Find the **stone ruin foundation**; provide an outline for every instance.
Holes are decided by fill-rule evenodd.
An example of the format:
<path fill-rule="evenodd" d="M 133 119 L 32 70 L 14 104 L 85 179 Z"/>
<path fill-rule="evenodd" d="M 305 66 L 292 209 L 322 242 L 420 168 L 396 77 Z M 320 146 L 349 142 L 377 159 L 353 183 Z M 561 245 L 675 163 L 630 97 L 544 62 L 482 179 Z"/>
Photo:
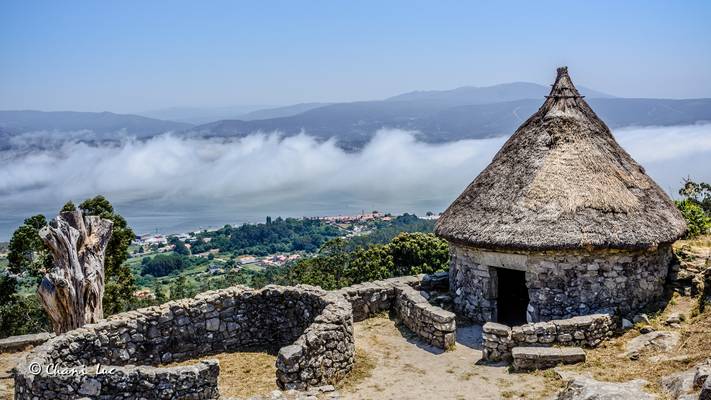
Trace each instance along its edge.
<path fill-rule="evenodd" d="M 577 346 L 588 348 L 595 348 L 605 340 L 613 336 L 619 327 L 619 320 L 610 314 L 592 314 L 594 315 L 578 316 L 567 319 L 525 324 L 511 327 L 498 323 L 488 322 L 483 325 L 482 342 L 483 361 L 511 361 L 514 348 L 526 347 Z"/>
<path fill-rule="evenodd" d="M 351 306 L 343 297 L 308 286 L 286 287 L 270 286 L 260 290 L 237 287 L 204 293 L 193 298 L 120 314 L 99 323 L 88 325 L 52 339 L 35 349 L 17 365 L 15 377 L 15 399 L 55 399 L 83 397 L 107 399 L 140 398 L 176 398 L 211 399 L 219 397 L 217 385 L 219 366 L 216 361 L 204 361 L 192 366 L 159 367 L 158 364 L 185 360 L 211 354 L 258 347 L 266 348 L 281 347 L 277 360 L 277 384 L 283 388 L 300 388 L 327 383 L 349 373 L 354 361 L 354 350 Z M 66 368 L 80 368 L 98 364 L 105 370 L 114 369 L 113 373 L 97 374 L 88 373 L 58 375 L 44 369 L 50 365 L 61 365 Z"/>
<path fill-rule="evenodd" d="M 390 310 L 419 337 L 434 346 L 446 349 L 455 344 L 456 327 L 455 314 L 429 304 L 419 291 L 422 276 L 412 276 L 365 283 L 330 292 L 304 285 L 293 287 L 268 286 L 260 290 L 238 286 L 222 290 L 206 292 L 193 298 L 123 313 L 50 339 L 20 360 L 15 371 L 15 399 L 23 400 L 90 398 L 103 400 L 133 398 L 156 399 L 212 399 L 220 397 L 218 388 L 219 364 L 215 361 L 202 361 L 190 366 L 160 367 L 161 364 L 191 359 L 207 355 L 246 349 L 280 347 L 276 362 L 278 386 L 283 389 L 303 389 L 337 382 L 353 368 L 354 360 L 353 320 L 360 321 L 381 312 Z M 80 371 L 85 368 L 87 373 L 58 374 L 46 369 L 50 365 Z M 109 373 L 96 374 L 96 364 Z"/>
<path fill-rule="evenodd" d="M 478 322 L 506 322 L 512 326 L 528 322 L 547 321 L 597 313 L 612 313 L 629 316 L 660 299 L 673 255 L 671 245 L 667 244 L 645 250 L 562 250 L 539 252 L 497 252 L 451 243 L 450 291 L 453 297 L 455 310 L 460 314 Z M 520 304 L 507 305 L 515 310 L 502 309 L 503 294 L 509 295 L 520 287 L 524 288 L 522 296 L 528 296 Z M 516 313 L 523 322 L 500 321 L 503 311 Z"/>

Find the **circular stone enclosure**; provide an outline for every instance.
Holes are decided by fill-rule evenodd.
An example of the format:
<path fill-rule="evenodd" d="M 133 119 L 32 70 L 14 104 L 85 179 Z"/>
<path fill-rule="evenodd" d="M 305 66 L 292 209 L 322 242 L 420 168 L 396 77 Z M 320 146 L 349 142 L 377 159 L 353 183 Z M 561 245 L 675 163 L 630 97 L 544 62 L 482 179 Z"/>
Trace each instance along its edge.
<path fill-rule="evenodd" d="M 258 291 L 240 286 L 203 293 L 191 299 L 182 300 L 120 314 L 51 339 L 28 354 L 15 368 L 15 399 L 50 399 L 83 397 L 107 399 L 144 398 L 178 398 L 207 399 L 220 397 L 217 386 L 220 365 L 215 361 L 203 361 L 191 366 L 159 367 L 160 364 L 185 360 L 212 354 L 248 349 L 281 347 L 277 359 L 277 384 L 284 389 L 302 389 L 337 381 L 351 370 L 354 360 L 353 324 L 351 305 L 341 296 L 302 284 L 295 287 L 268 286 Z"/>

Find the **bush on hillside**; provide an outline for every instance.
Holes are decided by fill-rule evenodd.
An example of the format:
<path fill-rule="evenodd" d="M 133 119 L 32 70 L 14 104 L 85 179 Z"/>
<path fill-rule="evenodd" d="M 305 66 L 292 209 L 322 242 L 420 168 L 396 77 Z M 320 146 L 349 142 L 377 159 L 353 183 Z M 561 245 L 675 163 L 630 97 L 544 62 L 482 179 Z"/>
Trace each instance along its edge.
<path fill-rule="evenodd" d="M 678 201 L 675 202 L 677 207 L 681 212 L 687 223 L 688 227 L 687 238 L 694 238 L 707 233 L 711 227 L 711 219 L 706 214 L 700 205 L 689 199 Z"/>

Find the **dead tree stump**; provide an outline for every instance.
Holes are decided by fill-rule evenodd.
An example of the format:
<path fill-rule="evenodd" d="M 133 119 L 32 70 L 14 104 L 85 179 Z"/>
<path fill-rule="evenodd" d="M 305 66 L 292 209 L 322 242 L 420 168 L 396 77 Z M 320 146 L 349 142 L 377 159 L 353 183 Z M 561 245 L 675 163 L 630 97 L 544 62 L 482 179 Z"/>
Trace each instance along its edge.
<path fill-rule="evenodd" d="M 85 216 L 80 210 L 69 212 L 63 212 L 38 232 L 50 250 L 53 260 L 52 270 L 45 275 L 38 289 L 38 293 L 44 308 L 51 320 L 55 333 L 60 334 L 103 319 L 102 300 L 104 289 L 104 265 L 105 251 L 112 233 L 112 221 L 95 216 Z"/>

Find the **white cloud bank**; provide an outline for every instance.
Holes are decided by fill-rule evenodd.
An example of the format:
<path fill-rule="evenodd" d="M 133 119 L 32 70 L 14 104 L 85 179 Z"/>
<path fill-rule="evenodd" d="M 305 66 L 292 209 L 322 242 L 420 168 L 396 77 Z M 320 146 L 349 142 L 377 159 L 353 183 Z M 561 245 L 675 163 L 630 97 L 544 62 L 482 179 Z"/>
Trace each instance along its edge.
<path fill-rule="evenodd" d="M 132 214 L 139 223 L 142 211 L 170 212 L 169 218 L 192 212 L 197 221 L 203 214 L 217 215 L 225 222 L 236 222 L 237 216 L 224 220 L 225 215 L 277 213 L 287 214 L 307 210 L 314 214 L 374 207 L 394 211 L 442 210 L 486 165 L 506 139 L 469 140 L 440 144 L 428 144 L 417 141 L 412 133 L 395 130 L 382 130 L 358 153 L 345 152 L 332 141 L 319 143 L 307 135 L 282 138 L 277 135 L 256 135 L 234 140 L 181 138 L 166 134 L 144 141 L 128 140 L 112 145 L 91 145 L 78 141 L 69 141 L 53 151 L 0 151 L 0 240 L 5 239 L 23 217 L 38 212 L 55 210 L 68 200 L 78 201 L 96 194 L 105 194 L 131 220 Z M 674 190 L 686 175 L 711 182 L 711 124 L 688 126 L 620 129 L 614 133 L 617 139 L 665 189 Z"/>

